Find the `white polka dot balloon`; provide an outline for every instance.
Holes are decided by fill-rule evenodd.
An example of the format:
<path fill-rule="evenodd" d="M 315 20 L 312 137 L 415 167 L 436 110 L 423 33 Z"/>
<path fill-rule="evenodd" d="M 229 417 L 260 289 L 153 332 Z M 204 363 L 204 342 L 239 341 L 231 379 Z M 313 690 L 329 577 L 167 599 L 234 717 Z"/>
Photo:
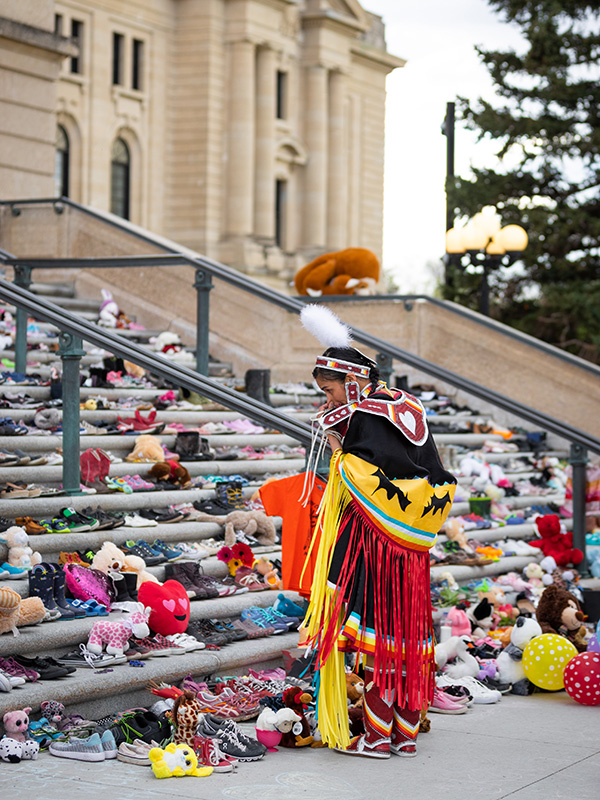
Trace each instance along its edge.
<path fill-rule="evenodd" d="M 523 652 L 523 666 L 526 676 L 534 685 L 546 690 L 556 691 L 564 688 L 563 673 L 567 665 L 573 657 L 577 655 L 577 651 L 574 645 L 564 637 L 554 634 L 543 634 L 534 638 L 528 643 Z"/>
<path fill-rule="evenodd" d="M 564 671 L 564 685 L 569 696 L 580 704 L 593 706 L 600 705 L 600 654 L 595 652 L 586 652 L 575 656 L 569 663 Z"/>

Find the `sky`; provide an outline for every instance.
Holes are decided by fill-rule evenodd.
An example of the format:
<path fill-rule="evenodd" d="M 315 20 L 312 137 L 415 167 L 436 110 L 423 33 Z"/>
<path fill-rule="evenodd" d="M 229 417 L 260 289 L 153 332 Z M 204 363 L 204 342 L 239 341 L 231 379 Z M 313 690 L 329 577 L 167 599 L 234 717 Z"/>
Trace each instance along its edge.
<path fill-rule="evenodd" d="M 384 17 L 388 52 L 407 60 L 406 66 L 389 74 L 387 82 L 383 267 L 392 274 L 400 293 L 432 292 L 445 248 L 445 207 L 446 139 L 441 133 L 447 103 L 458 97 L 494 99 L 493 85 L 474 48 L 477 43 L 489 49 L 519 48 L 519 29 L 507 24 L 482 0 L 360 0 L 365 9 Z M 491 142 L 476 143 L 476 135 L 457 122 L 455 141 L 455 174 L 468 175 L 470 164 L 491 166 L 497 163 Z"/>

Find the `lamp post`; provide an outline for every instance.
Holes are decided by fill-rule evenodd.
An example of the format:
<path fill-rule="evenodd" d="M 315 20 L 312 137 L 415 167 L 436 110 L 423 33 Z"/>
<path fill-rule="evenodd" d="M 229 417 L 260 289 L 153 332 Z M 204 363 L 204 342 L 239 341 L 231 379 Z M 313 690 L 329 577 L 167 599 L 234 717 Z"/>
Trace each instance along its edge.
<path fill-rule="evenodd" d="M 463 228 L 452 227 L 446 234 L 446 263 L 459 263 L 465 267 L 481 267 L 482 277 L 480 300 L 480 313 L 489 316 L 489 272 L 502 266 L 509 266 L 516 261 L 527 247 L 528 239 L 527 234 L 521 226 L 512 224 L 501 228 L 500 218 L 494 207 L 488 206 L 471 218 Z M 464 257 L 470 259 L 466 265 L 462 262 Z"/>

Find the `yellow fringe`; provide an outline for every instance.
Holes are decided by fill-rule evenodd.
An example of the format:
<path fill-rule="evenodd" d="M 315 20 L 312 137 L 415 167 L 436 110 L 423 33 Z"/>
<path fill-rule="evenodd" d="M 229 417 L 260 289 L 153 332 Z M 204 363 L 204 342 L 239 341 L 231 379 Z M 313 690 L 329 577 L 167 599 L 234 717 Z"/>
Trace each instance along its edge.
<path fill-rule="evenodd" d="M 327 581 L 335 543 L 337 538 L 339 519 L 344 507 L 350 499 L 340 480 L 337 465 L 343 454 L 340 449 L 331 456 L 330 477 L 323 498 L 315 530 L 322 530 L 311 591 L 311 598 L 307 614 L 309 638 L 317 649 L 319 632 L 333 624 L 331 618 L 335 601 L 336 590 L 328 586 Z M 326 662 L 321 664 L 318 701 L 318 724 L 322 739 L 329 747 L 346 748 L 350 741 L 346 694 L 345 667 L 344 654 L 334 648 Z M 334 622 L 340 628 L 343 621 L 340 613 L 340 618 Z"/>

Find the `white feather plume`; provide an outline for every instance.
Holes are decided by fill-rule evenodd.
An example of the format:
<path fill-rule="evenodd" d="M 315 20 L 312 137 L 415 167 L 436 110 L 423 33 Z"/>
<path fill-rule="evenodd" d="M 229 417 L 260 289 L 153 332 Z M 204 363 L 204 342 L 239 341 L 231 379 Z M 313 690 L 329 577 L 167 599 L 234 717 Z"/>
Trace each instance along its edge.
<path fill-rule="evenodd" d="M 352 341 L 349 328 L 327 307 L 319 304 L 308 304 L 302 310 L 300 316 L 303 327 L 317 339 L 324 348 L 335 347 L 352 347 Z"/>

